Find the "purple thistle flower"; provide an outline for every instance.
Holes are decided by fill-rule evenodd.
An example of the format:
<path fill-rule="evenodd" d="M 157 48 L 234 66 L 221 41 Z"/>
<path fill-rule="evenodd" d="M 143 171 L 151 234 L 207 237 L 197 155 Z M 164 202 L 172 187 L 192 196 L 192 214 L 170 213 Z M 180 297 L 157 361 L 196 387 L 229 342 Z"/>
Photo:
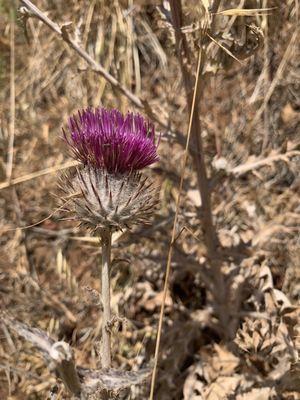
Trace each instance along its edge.
<path fill-rule="evenodd" d="M 109 173 L 127 173 L 141 169 L 157 161 L 158 161 L 157 148 L 155 137 L 154 125 L 139 114 L 127 113 L 125 116 L 116 109 L 109 110 L 101 108 L 83 110 L 78 112 L 78 116 L 72 116 L 69 120 L 69 135 L 63 130 L 65 139 L 71 148 L 74 156 L 78 159 L 85 165 L 95 168 L 104 169 Z"/>

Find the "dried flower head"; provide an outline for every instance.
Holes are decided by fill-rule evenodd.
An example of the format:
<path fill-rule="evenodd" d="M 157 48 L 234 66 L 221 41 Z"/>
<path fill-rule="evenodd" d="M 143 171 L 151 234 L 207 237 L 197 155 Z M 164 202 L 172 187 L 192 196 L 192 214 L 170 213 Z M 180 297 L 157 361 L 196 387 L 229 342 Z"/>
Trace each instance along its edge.
<path fill-rule="evenodd" d="M 157 150 L 157 144 L 155 140 L 155 133 L 153 124 L 138 114 L 128 113 L 124 115 L 115 109 L 109 110 L 101 108 L 83 110 L 76 116 L 72 116 L 69 120 L 69 133 L 64 132 L 64 136 L 72 151 L 75 158 L 81 161 L 86 166 L 108 170 L 109 173 L 124 173 L 139 170 L 157 161 L 158 161 Z"/>
<path fill-rule="evenodd" d="M 126 228 L 130 228 L 134 225 L 141 223 L 147 223 L 157 203 L 157 191 L 151 183 L 139 173 L 135 172 L 128 174 L 111 174 L 104 170 L 86 167 L 83 170 L 77 169 L 75 177 L 66 176 L 64 180 L 64 190 L 67 195 L 64 200 L 67 209 L 72 212 L 74 220 L 78 220 L 82 226 L 89 228 L 95 233 L 105 230 L 114 231 Z"/>

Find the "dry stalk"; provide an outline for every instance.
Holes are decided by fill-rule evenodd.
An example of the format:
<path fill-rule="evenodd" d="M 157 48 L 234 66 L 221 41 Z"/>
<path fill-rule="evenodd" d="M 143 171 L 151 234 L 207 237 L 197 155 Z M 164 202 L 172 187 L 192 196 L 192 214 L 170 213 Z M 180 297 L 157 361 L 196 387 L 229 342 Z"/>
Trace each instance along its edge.
<path fill-rule="evenodd" d="M 163 297 L 161 305 L 156 344 L 155 350 L 154 361 L 154 365 L 153 369 L 151 382 L 150 395 L 149 400 L 154 400 L 154 394 L 156 375 L 157 370 L 159 353 L 160 343 L 166 298 L 167 294 L 169 278 L 171 269 L 171 262 L 173 251 L 173 246 L 176 239 L 176 234 L 177 222 L 179 213 L 179 209 L 183 185 L 184 175 L 186 167 L 191 135 L 192 131 L 193 119 L 193 114 L 194 114 L 198 88 L 199 88 L 198 83 L 200 69 L 202 56 L 202 52 L 200 47 L 199 52 L 196 79 L 193 95 L 189 120 L 189 124 L 186 142 L 186 145 L 183 158 L 178 196 L 176 202 L 176 207 L 174 219 L 170 244 L 168 254 L 165 279 L 164 282 Z"/>
<path fill-rule="evenodd" d="M 207 253 L 208 261 L 211 268 L 213 283 L 211 290 L 215 301 L 215 310 L 226 338 L 230 338 L 229 318 L 229 314 L 226 310 L 226 303 L 227 291 L 223 274 L 221 270 L 221 264 L 218 255 L 218 240 L 213 221 L 211 205 L 211 195 L 208 181 L 201 135 L 200 110 L 200 103 L 203 95 L 205 83 L 203 79 L 199 81 L 197 75 L 197 95 L 195 99 L 196 105 L 193 114 L 191 130 L 191 136 L 195 143 L 196 153 L 192 154 L 195 167 L 202 206 L 203 213 L 202 224 L 204 232 L 204 237 Z M 171 0 L 170 3 L 172 16 L 175 32 L 175 36 L 178 59 L 180 64 L 184 85 L 188 108 L 191 116 L 193 100 L 193 95 L 191 91 L 194 79 L 192 74 L 186 66 L 190 65 L 192 59 L 187 41 L 181 29 L 182 23 L 182 10 L 181 1 Z M 205 63 L 205 50 L 204 50 L 199 69 L 199 75 L 201 77 Z M 211 10 L 212 14 L 217 12 L 220 2 L 215 0 Z M 201 39 L 201 45 L 203 50 L 209 38 L 206 36 Z M 213 30 L 215 20 L 213 15 L 211 25 Z"/>
<path fill-rule="evenodd" d="M 194 111 L 191 129 L 191 136 L 195 143 L 196 151 L 193 157 L 202 204 L 203 214 L 203 222 L 205 242 L 209 259 L 213 259 L 215 256 L 217 245 L 217 239 L 213 223 L 211 205 L 210 192 L 208 182 L 207 173 L 205 165 L 203 147 L 201 137 L 200 108 L 199 110 L 200 95 L 202 97 L 203 82 L 198 81 L 198 85 L 202 87 L 197 88 L 197 95 L 196 102 L 197 106 Z M 191 114 L 192 103 L 193 101 L 193 94 L 191 90 L 193 86 L 193 77 L 187 68 L 186 62 L 190 63 L 191 57 L 186 39 L 181 30 L 182 22 L 182 10 L 180 1 L 172 0 L 170 2 L 171 10 L 175 33 L 177 52 L 182 74 L 189 113 Z M 203 69 L 204 61 L 202 56 L 199 74 L 201 75 Z"/>
<path fill-rule="evenodd" d="M 10 25 L 10 114 L 9 135 L 9 139 L 8 154 L 6 170 L 6 178 L 9 183 L 12 175 L 13 163 L 14 147 L 15 125 L 15 32 L 14 11 L 11 6 L 10 15 L 11 20 Z"/>
<path fill-rule="evenodd" d="M 269 45 L 269 33 L 268 24 L 269 22 L 268 15 L 263 15 L 264 31 L 264 65 L 263 69 L 264 73 L 264 95 L 266 95 L 270 84 L 270 63 L 269 50 L 270 52 Z M 261 152 L 263 153 L 269 145 L 270 139 L 270 121 L 269 106 L 269 102 L 267 102 L 264 111 L 264 135 L 263 139 Z M 263 0 L 263 7 L 267 7 L 267 0 Z"/>

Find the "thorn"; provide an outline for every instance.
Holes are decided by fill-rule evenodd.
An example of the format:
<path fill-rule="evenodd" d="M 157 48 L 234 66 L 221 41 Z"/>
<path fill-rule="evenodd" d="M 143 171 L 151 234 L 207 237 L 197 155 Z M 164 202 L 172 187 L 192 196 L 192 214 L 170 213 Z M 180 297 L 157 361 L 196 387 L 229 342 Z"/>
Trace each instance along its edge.
<path fill-rule="evenodd" d="M 98 192 L 96 188 L 95 187 L 94 183 L 92 182 L 90 174 L 89 173 L 91 187 L 94 194 L 97 200 L 101 210 L 104 211 L 104 209 Z M 97 180 L 97 175 L 95 172 L 94 178 L 95 176 L 95 180 Z"/>
<path fill-rule="evenodd" d="M 110 189 L 109 192 L 109 207 L 112 207 L 113 203 L 112 198 L 112 193 Z"/>
<path fill-rule="evenodd" d="M 77 168 L 77 173 L 86 190 L 88 191 L 88 189 L 85 179 L 83 177 L 82 172 L 78 169 Z"/>
<path fill-rule="evenodd" d="M 132 196 L 131 198 L 130 196 L 127 202 L 124 207 L 125 208 L 129 205 L 132 200 Z"/>
<path fill-rule="evenodd" d="M 109 187 L 108 182 L 108 177 L 106 173 L 105 178 L 105 187 L 107 192 L 108 190 L 108 185 Z"/>
<path fill-rule="evenodd" d="M 83 195 L 82 189 L 80 192 L 73 193 L 68 195 L 64 197 L 65 200 L 69 200 L 75 198 L 81 198 Z"/>
<path fill-rule="evenodd" d="M 124 187 L 125 182 L 123 180 L 119 190 L 117 197 L 119 197 L 122 192 L 122 191 Z"/>

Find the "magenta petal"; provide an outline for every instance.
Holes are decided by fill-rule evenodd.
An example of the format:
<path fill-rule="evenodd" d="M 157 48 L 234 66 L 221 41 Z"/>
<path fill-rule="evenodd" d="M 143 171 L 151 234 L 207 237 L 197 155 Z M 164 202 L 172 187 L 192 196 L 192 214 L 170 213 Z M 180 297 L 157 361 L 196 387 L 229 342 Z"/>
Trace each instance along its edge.
<path fill-rule="evenodd" d="M 77 115 L 70 117 L 69 122 L 69 134 L 64 132 L 64 136 L 73 153 L 74 157 L 82 161 L 84 165 L 88 165 L 98 168 L 105 169 L 110 173 L 124 173 L 141 169 L 158 161 L 157 148 L 157 144 L 155 140 L 155 134 L 154 125 L 139 114 L 128 113 L 124 115 L 115 109 L 109 110 L 102 108 L 80 110 Z"/>

